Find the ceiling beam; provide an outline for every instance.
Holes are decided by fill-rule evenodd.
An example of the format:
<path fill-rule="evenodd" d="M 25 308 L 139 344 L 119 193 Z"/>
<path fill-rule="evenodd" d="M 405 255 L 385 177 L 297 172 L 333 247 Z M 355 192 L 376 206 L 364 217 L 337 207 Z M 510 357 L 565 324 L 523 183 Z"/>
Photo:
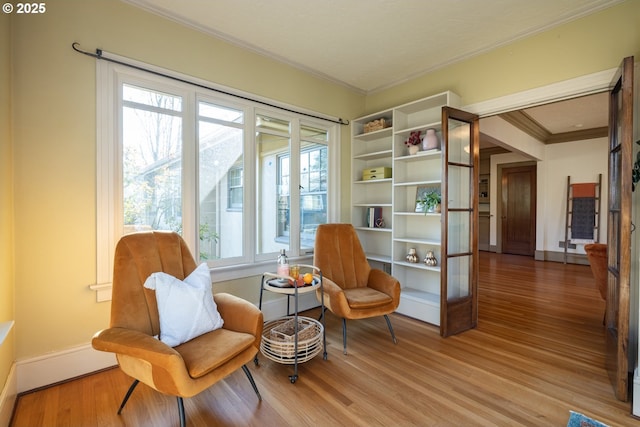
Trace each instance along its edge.
<path fill-rule="evenodd" d="M 512 125 L 538 140 L 546 143 L 547 139 L 551 136 L 550 132 L 524 112 L 520 110 L 500 114 L 499 116 Z"/>

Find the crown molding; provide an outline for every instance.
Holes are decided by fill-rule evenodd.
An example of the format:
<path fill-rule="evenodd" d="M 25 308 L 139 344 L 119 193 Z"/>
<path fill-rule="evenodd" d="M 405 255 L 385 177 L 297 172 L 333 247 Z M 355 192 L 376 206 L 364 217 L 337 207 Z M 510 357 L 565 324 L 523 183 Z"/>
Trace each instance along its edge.
<path fill-rule="evenodd" d="M 551 144 L 592 139 L 600 138 L 604 137 L 608 137 L 608 127 L 603 127 L 588 129 L 578 130 L 576 131 L 553 134 L 544 142 L 547 144 Z"/>
<path fill-rule="evenodd" d="M 608 91 L 612 80 L 618 68 L 610 69 L 574 78 L 532 89 L 464 106 L 464 110 L 478 115 L 482 117 L 486 117 L 554 102 L 587 95 Z"/>

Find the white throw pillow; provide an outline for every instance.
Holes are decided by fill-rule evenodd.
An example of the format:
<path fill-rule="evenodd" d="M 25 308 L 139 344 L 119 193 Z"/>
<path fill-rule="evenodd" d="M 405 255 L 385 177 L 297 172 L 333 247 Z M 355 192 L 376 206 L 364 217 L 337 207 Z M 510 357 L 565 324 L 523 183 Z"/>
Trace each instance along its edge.
<path fill-rule="evenodd" d="M 182 281 L 171 275 L 161 272 L 152 273 L 145 281 L 144 287 L 155 290 L 160 322 L 160 340 L 172 347 L 179 345 L 205 333 L 221 328 L 224 322 L 219 313 L 212 294 L 210 273 L 207 265 L 203 262 L 189 276 Z"/>

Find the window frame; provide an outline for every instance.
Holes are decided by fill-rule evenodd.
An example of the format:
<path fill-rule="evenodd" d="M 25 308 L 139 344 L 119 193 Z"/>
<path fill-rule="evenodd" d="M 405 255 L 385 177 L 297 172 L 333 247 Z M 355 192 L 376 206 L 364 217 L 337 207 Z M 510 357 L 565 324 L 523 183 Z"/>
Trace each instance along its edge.
<path fill-rule="evenodd" d="M 109 61 L 96 61 L 96 252 L 97 262 L 95 290 L 98 290 L 98 300 L 109 300 L 115 246 L 123 233 L 122 204 L 121 138 L 122 132 L 122 84 L 129 84 L 183 96 L 183 224 L 183 237 L 193 254 L 199 254 L 198 220 L 198 102 L 202 101 L 243 110 L 245 114 L 244 134 L 243 203 L 243 257 L 233 259 L 231 263 L 209 263 L 213 282 L 218 282 L 255 276 L 272 269 L 277 253 L 256 255 L 256 224 L 252 219 L 258 208 L 255 203 L 256 181 L 253 165 L 256 160 L 255 136 L 256 132 L 255 121 L 258 114 L 286 117 L 292 124 L 291 152 L 299 156 L 301 124 L 327 129 L 328 168 L 327 187 L 327 222 L 336 222 L 340 217 L 340 128 L 339 124 L 303 115 L 307 113 L 318 116 L 315 112 L 298 109 L 301 113 L 291 112 L 295 107 L 161 68 L 115 55 L 109 54 L 110 58 L 152 71 L 151 73 Z M 299 232 L 290 241 L 290 258 L 310 261 L 311 252 L 300 253 Z M 268 107 L 265 103 L 283 107 Z M 171 77 L 159 76 L 157 72 Z M 299 203 L 299 193 L 296 198 Z"/>

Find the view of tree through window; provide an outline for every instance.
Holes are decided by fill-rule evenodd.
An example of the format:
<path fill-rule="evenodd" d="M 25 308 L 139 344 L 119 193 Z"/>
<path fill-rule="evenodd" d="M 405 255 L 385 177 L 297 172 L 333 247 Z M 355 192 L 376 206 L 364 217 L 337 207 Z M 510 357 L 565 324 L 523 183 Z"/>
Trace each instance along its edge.
<path fill-rule="evenodd" d="M 180 231 L 182 227 L 182 193 L 181 189 L 182 161 L 182 99 L 176 96 L 128 85 L 123 85 L 123 142 L 122 151 L 123 208 L 124 230 L 125 234 L 133 231 L 165 229 Z"/>

